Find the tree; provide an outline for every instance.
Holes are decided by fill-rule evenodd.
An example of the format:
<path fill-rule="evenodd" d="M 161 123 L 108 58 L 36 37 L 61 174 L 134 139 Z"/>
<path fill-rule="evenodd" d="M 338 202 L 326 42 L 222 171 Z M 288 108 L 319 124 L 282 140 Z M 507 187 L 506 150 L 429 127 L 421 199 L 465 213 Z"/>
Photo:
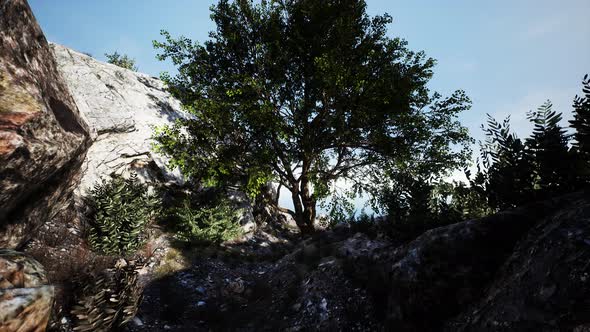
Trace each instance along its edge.
<path fill-rule="evenodd" d="M 525 141 L 528 147 L 534 161 L 533 166 L 533 188 L 537 190 L 541 193 L 540 198 L 544 196 L 550 196 L 557 193 L 570 191 L 573 184 L 574 172 L 572 165 L 572 160 L 568 145 L 570 136 L 566 134 L 566 130 L 559 125 L 563 115 L 552 110 L 553 105 L 548 99 L 544 104 L 539 107 L 536 112 L 531 111 L 527 115 L 528 119 L 534 124 L 533 134 Z"/>
<path fill-rule="evenodd" d="M 527 117 L 534 126 L 532 134 L 523 142 L 510 132 L 509 117 L 500 124 L 488 114 L 488 127 L 484 129 L 487 139 L 481 150 L 482 154 L 483 164 L 485 170 L 477 174 L 480 180 L 475 186 L 479 189 L 484 188 L 490 206 L 495 209 L 503 209 L 517 206 L 537 200 L 573 191 L 581 187 L 585 181 L 580 179 L 580 173 L 586 168 L 579 166 L 580 155 L 577 149 L 570 149 L 569 145 L 571 136 L 559 124 L 562 119 L 562 114 L 554 111 L 552 103 L 548 100 L 535 111 L 528 112 Z M 582 140 L 584 139 L 577 130 L 576 134 Z"/>
<path fill-rule="evenodd" d="M 575 130 L 574 137 L 574 148 L 578 155 L 579 156 L 577 165 L 578 172 L 580 175 L 580 181 L 586 183 L 590 183 L 590 79 L 588 75 L 585 75 L 583 81 L 583 97 L 576 96 L 573 103 L 574 111 L 574 119 L 570 121 L 571 127 Z"/>
<path fill-rule="evenodd" d="M 501 124 L 488 114 L 487 128 L 482 127 L 486 134 L 487 139 L 481 146 L 482 160 L 486 179 L 485 188 L 490 206 L 496 209 L 504 209 L 517 206 L 522 204 L 530 199 L 530 195 L 533 191 L 533 166 L 530 153 L 528 152 L 527 147 L 510 129 L 510 117 L 507 117 Z"/>
<path fill-rule="evenodd" d="M 355 190 L 367 189 L 366 180 L 370 174 L 376 177 L 388 166 L 395 168 L 410 160 L 434 156 L 447 163 L 464 157 L 465 149 L 451 150 L 450 144 L 463 144 L 468 141 L 467 131 L 454 119 L 457 113 L 469 108 L 470 100 L 459 90 L 446 100 L 438 94 L 430 95 L 426 85 L 431 77 L 435 61 L 422 53 L 409 50 L 404 40 L 386 37 L 387 25 L 393 20 L 387 15 L 368 17 L 364 0 L 282 0 L 254 2 L 245 0 L 233 1 L 221 0 L 212 10 L 212 18 L 217 27 L 203 45 L 182 37 L 174 39 L 163 30 L 164 42 L 154 41 L 154 46 L 160 50 L 159 59 L 170 59 L 179 68 L 176 77 L 162 76 L 170 90 L 194 116 L 187 120 L 179 120 L 176 125 L 159 129 L 155 135 L 161 151 L 171 157 L 173 165 L 179 166 L 186 174 L 213 184 L 242 183 L 253 193 L 266 181 L 273 180 L 291 191 L 296 220 L 302 231 L 312 230 L 316 212 L 316 203 L 328 196 L 335 180 L 344 179 L 355 181 Z"/>
<path fill-rule="evenodd" d="M 115 51 L 116 52 L 110 53 L 112 54 L 106 53 L 105 54 L 106 58 L 107 56 L 107 62 L 123 68 L 128 69 L 134 71 L 138 71 L 138 67 L 134 64 L 136 63 L 135 59 L 133 59 L 124 54 L 122 55 Z"/>

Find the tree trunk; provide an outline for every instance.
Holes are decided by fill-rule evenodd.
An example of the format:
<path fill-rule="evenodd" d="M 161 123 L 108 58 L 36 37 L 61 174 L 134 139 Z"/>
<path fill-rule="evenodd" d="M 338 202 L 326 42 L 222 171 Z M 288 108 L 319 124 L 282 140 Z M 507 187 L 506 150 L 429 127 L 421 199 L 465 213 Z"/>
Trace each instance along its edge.
<path fill-rule="evenodd" d="M 292 197 L 295 213 L 295 221 L 301 232 L 301 233 L 306 234 L 312 233 L 314 229 L 313 226 L 313 221 L 315 218 L 315 204 L 311 205 L 309 201 L 304 199 L 301 192 L 298 189 L 300 188 L 292 188 Z"/>
<path fill-rule="evenodd" d="M 309 179 L 305 172 L 301 177 L 301 186 L 300 195 L 303 208 L 302 218 L 301 222 L 304 226 L 307 232 L 313 232 L 314 228 L 314 223 L 316 216 L 316 203 L 312 196 Z"/>

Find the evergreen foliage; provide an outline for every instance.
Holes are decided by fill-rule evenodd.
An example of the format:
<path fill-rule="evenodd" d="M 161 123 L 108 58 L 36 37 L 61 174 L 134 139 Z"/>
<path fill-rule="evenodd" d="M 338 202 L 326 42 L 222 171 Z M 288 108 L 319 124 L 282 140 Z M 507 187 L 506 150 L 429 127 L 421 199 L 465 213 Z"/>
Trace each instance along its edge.
<path fill-rule="evenodd" d="M 553 110 L 553 106 L 549 100 L 534 111 L 528 113 L 528 118 L 534 126 L 532 134 L 523 142 L 510 132 L 509 117 L 501 125 L 489 116 L 488 127 L 484 129 L 488 138 L 481 148 L 484 169 L 479 171 L 477 176 L 481 181 L 473 186 L 480 192 L 485 192 L 489 206 L 494 210 L 518 206 L 533 201 L 578 190 L 590 184 L 590 165 L 587 155 L 590 118 L 590 81 L 587 74 L 583 81 L 583 90 L 585 97 L 575 97 L 574 102 L 574 120 L 570 121 L 574 134 L 568 135 L 565 128 L 561 127 L 562 114 Z M 575 142 L 570 141 L 573 135 Z"/>
<path fill-rule="evenodd" d="M 107 254 L 123 254 L 134 250 L 140 246 L 146 226 L 157 216 L 160 208 L 160 201 L 155 195 L 148 193 L 148 187 L 140 182 L 134 173 L 128 180 L 121 177 L 115 177 L 110 180 L 103 180 L 92 189 L 87 202 L 90 207 L 88 241 L 94 249 Z"/>
<path fill-rule="evenodd" d="M 568 145 L 570 136 L 566 134 L 566 130 L 559 125 L 562 119 L 561 113 L 554 112 L 552 102 L 548 101 L 540 106 L 536 112 L 529 112 L 528 118 L 534 125 L 533 133 L 526 141 L 529 151 L 532 155 L 533 165 L 533 188 L 539 191 L 545 196 L 550 196 L 555 193 L 566 192 L 571 189 L 574 180 L 573 176 L 575 171 L 572 167 L 572 154 L 570 153 Z"/>
<path fill-rule="evenodd" d="M 590 165 L 587 152 L 590 134 L 590 81 L 586 75 L 583 82 L 585 97 L 576 97 L 574 101 L 574 120 L 570 122 L 574 132 L 572 136 L 560 125 L 562 114 L 554 111 L 551 102 L 547 101 L 536 110 L 528 113 L 527 117 L 534 127 L 530 136 L 523 141 L 511 131 L 509 117 L 500 122 L 488 115 L 487 125 L 482 127 L 487 139 L 481 144 L 481 158 L 477 162 L 477 171 L 474 177 L 466 170 L 469 185 L 436 180 L 436 171 L 430 170 L 421 173 L 414 167 L 408 167 L 409 171 L 390 173 L 391 184 L 383 189 L 381 199 L 386 207 L 388 233 L 401 233 L 412 236 L 417 235 L 430 228 L 467 219 L 481 217 L 499 210 L 510 208 L 557 195 L 571 192 L 582 188 L 590 184 Z M 571 142 L 573 136 L 576 141 Z"/>
<path fill-rule="evenodd" d="M 585 75 L 583 81 L 583 97 L 576 96 L 573 103 L 574 111 L 574 119 L 570 121 L 571 127 L 575 130 L 574 137 L 575 140 L 573 144 L 575 150 L 579 154 L 579 158 L 576 160 L 578 167 L 586 171 L 580 172 L 581 181 L 586 182 L 590 182 L 590 79 L 588 75 Z"/>
<path fill-rule="evenodd" d="M 171 217 L 169 221 L 174 231 L 176 238 L 181 241 L 194 244 L 215 244 L 236 238 L 242 234 L 242 230 L 239 223 L 239 210 L 236 210 L 226 199 L 210 206 L 195 207 L 189 199 L 185 199 L 182 205 L 171 210 Z"/>
<path fill-rule="evenodd" d="M 509 123 L 510 119 L 508 116 L 502 123 L 498 122 L 488 114 L 487 129 L 482 126 L 487 136 L 485 143 L 481 145 L 481 149 L 483 164 L 487 168 L 486 181 L 486 192 L 490 206 L 496 209 L 503 209 L 523 204 L 529 198 L 525 195 L 533 190 L 533 164 L 524 142 L 511 132 Z"/>

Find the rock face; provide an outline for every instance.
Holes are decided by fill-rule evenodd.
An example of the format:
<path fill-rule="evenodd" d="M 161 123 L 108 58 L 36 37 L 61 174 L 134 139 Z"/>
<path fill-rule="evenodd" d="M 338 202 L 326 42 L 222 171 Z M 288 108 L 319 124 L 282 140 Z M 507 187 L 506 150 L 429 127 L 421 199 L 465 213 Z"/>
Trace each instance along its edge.
<path fill-rule="evenodd" d="M 69 196 L 76 183 L 75 178 L 77 166 L 83 158 L 89 141 L 87 126 L 80 116 L 75 103 L 62 80 L 48 44 L 28 5 L 25 0 L 0 0 L 0 247 L 15 247 L 24 243 L 42 223 L 54 218 L 60 212 L 69 206 Z"/>
<path fill-rule="evenodd" d="M 20 331 L 24 332 L 31 331 L 45 331 L 50 316 L 54 293 L 54 288 L 47 285 L 47 279 L 42 266 L 35 260 L 19 252 L 0 248 L 0 331 Z"/>
<path fill-rule="evenodd" d="M 82 178 L 77 193 L 81 196 L 100 179 L 115 174 L 122 174 L 132 171 L 136 172 L 143 181 L 169 181 L 182 182 L 180 174 L 165 168 L 166 160 L 153 151 L 151 138 L 154 127 L 171 124 L 178 118 L 186 114 L 182 112 L 180 103 L 165 91 L 163 82 L 150 76 L 98 61 L 89 56 L 72 50 L 60 45 L 51 44 L 59 68 L 80 110 L 90 127 L 93 141 L 82 168 Z"/>
<path fill-rule="evenodd" d="M 510 257 L 502 267 L 497 276 L 477 303 L 466 310 L 448 326 L 448 331 L 554 331 L 558 330 L 585 331 L 590 330 L 590 204 L 588 199 L 577 198 L 567 208 L 550 215 L 532 229 L 518 245 Z"/>
<path fill-rule="evenodd" d="M 410 243 L 393 250 L 386 247 L 371 249 L 369 244 L 363 244 L 368 253 L 352 255 L 355 269 L 365 265 L 369 271 L 355 274 L 371 290 L 376 302 L 383 304 L 385 329 L 401 331 L 421 331 L 442 330 L 445 325 L 448 331 L 513 331 L 517 330 L 544 331 L 569 330 L 590 323 L 590 306 L 588 301 L 590 289 L 590 218 L 590 200 L 587 192 L 565 196 L 497 214 L 483 219 L 468 221 L 428 231 Z"/>
<path fill-rule="evenodd" d="M 399 245 L 384 237 L 371 238 L 361 233 L 351 234 L 349 229 L 341 228 L 319 233 L 289 249 L 288 254 L 273 262 L 248 263 L 244 257 L 229 263 L 208 258 L 195 260 L 192 267 L 155 282 L 146 288 L 146 299 L 139 311 L 139 316 L 144 325 L 135 331 L 180 331 L 196 326 L 203 330 L 299 330 L 469 331 L 588 331 L 590 321 L 590 194 L 578 193 L 500 213 L 483 219 L 468 221 L 430 230 L 407 244 Z M 233 283 L 244 284 L 238 291 L 225 291 Z"/>

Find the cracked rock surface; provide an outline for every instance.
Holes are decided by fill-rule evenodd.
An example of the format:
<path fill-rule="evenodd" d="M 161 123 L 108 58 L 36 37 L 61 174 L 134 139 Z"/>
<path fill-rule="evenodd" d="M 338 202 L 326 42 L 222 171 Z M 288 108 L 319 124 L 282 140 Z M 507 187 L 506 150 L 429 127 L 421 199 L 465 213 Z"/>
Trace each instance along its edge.
<path fill-rule="evenodd" d="M 151 138 L 154 127 L 172 124 L 177 119 L 186 115 L 181 108 L 180 102 L 165 91 L 164 83 L 155 78 L 110 64 L 101 62 L 91 57 L 57 44 L 51 46 L 61 73 L 91 131 L 93 142 L 82 167 L 82 178 L 76 194 L 83 195 L 100 179 L 115 174 L 123 174 L 131 170 L 137 173 L 144 182 L 163 181 L 182 182 L 178 171 L 171 170 L 166 167 L 167 160 L 153 151 Z"/>

